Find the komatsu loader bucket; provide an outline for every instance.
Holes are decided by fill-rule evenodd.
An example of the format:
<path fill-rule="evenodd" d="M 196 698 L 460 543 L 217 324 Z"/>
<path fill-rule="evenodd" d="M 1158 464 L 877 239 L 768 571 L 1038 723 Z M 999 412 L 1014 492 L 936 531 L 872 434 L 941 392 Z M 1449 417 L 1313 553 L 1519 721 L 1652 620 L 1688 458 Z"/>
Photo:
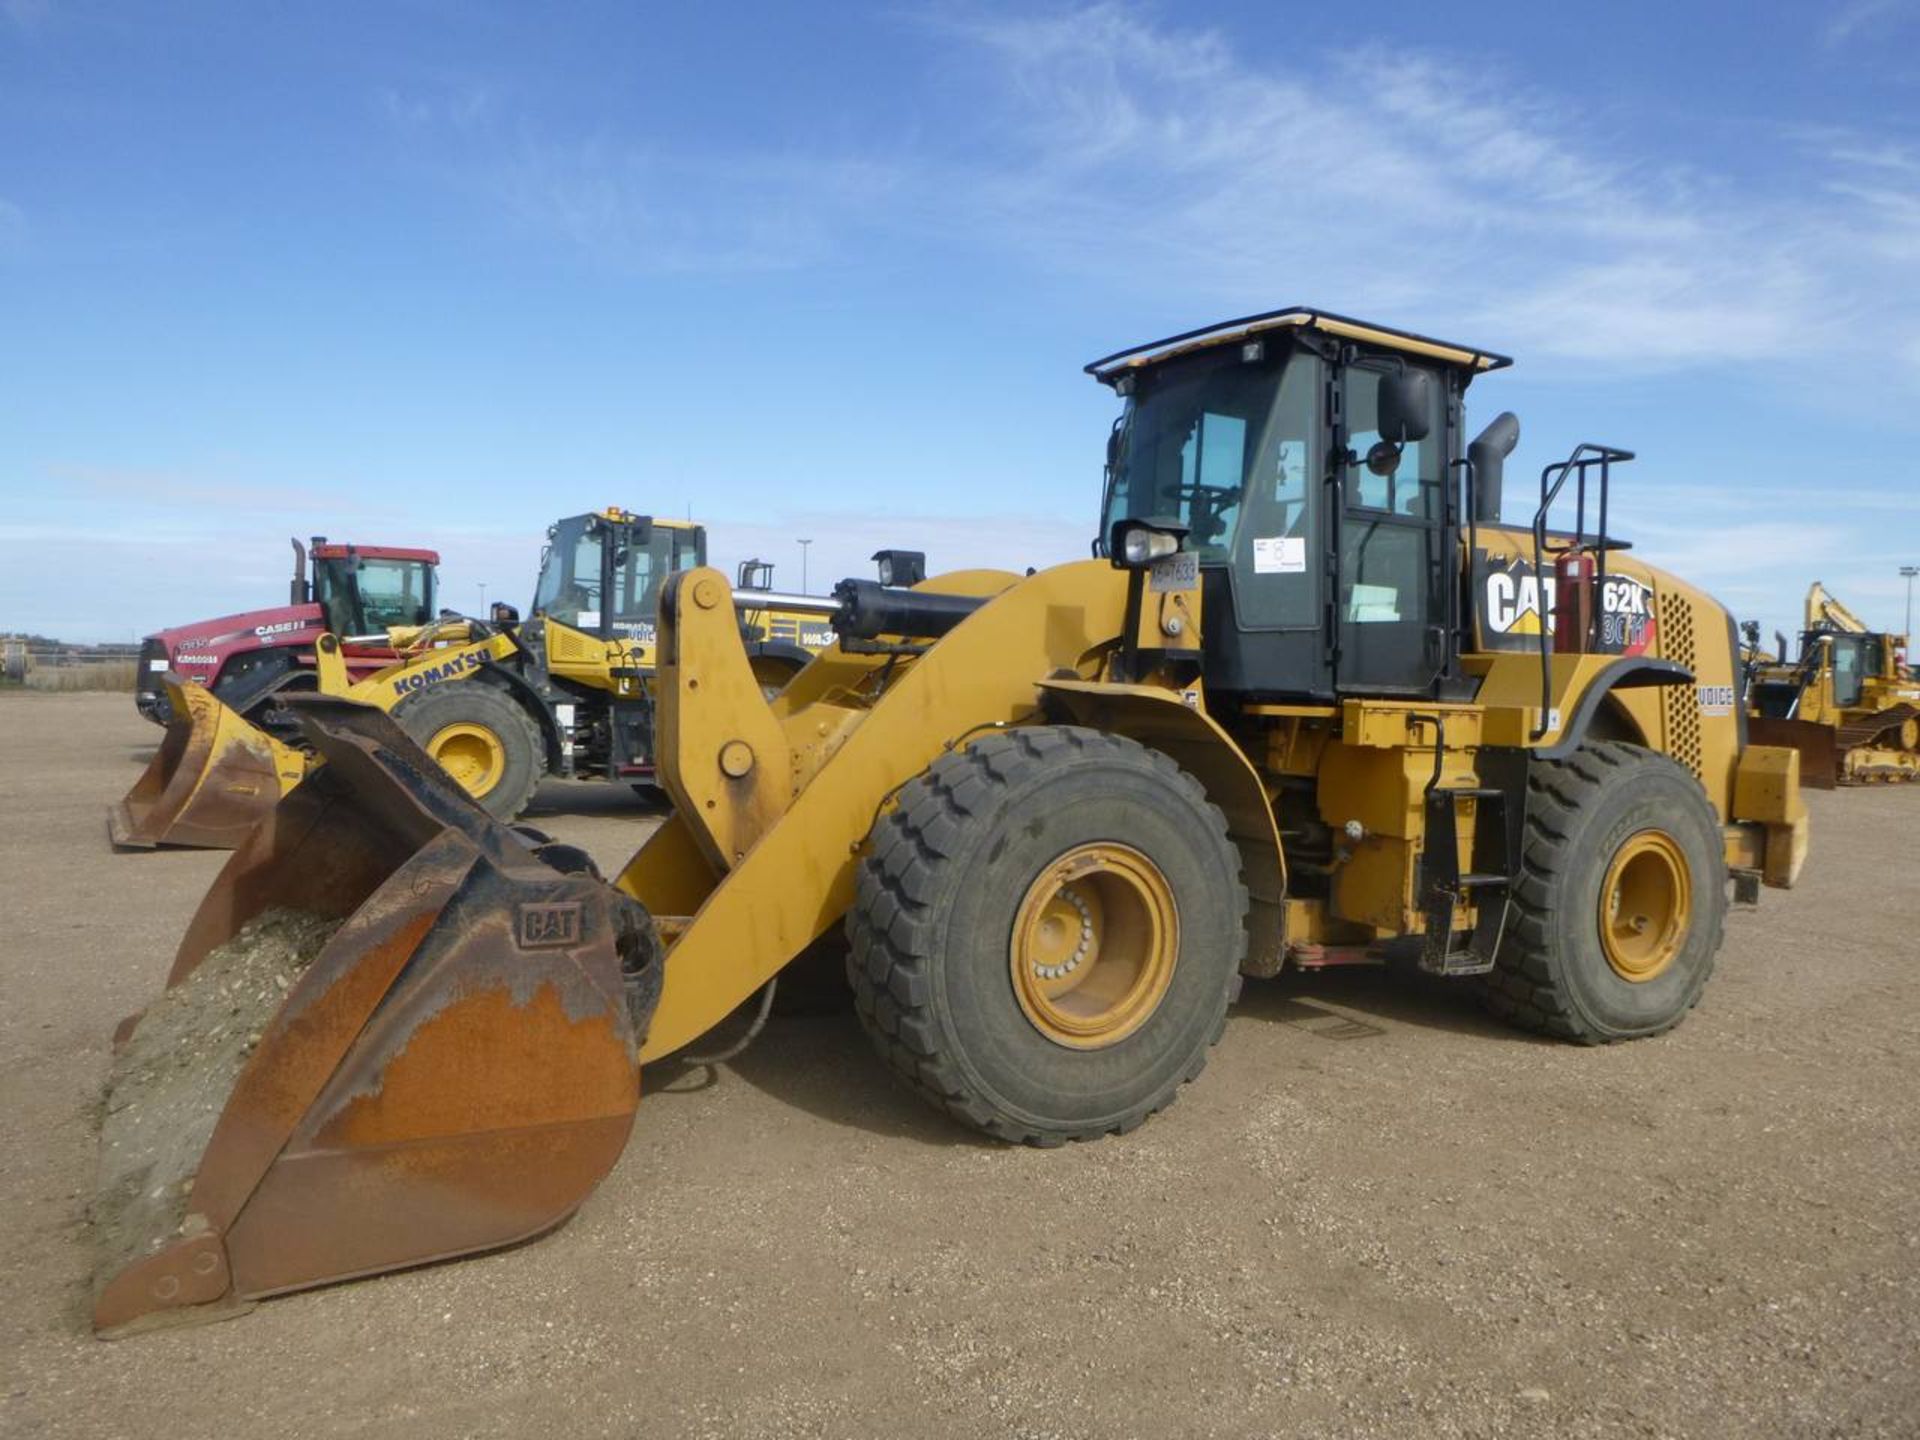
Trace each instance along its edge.
<path fill-rule="evenodd" d="M 232 849 L 309 772 L 310 757 L 255 727 L 203 687 L 169 673 L 162 678 L 173 715 L 159 749 L 130 792 L 109 811 L 109 836 L 115 847 L 148 849 L 163 845 Z"/>
<path fill-rule="evenodd" d="M 552 1228 L 580 1205 L 623 1150 L 638 1100 L 638 1054 L 660 991 L 660 945 L 644 908 L 598 880 L 583 852 L 533 839 L 486 816 L 382 713 L 338 700 L 302 696 L 292 706 L 325 765 L 263 819 L 232 856 L 190 924 L 163 995 L 121 1029 L 101 1126 L 99 1187 L 90 1217 L 97 1255 L 94 1326 L 106 1335 L 166 1319 L 219 1318 L 255 1298 L 510 1244 Z"/>
<path fill-rule="evenodd" d="M 1798 751 L 1801 757 L 1800 782 L 1807 787 L 1832 790 L 1838 787 L 1841 771 L 1841 750 L 1834 727 L 1801 720 L 1749 716 L 1747 723 L 1748 744 L 1784 747 Z"/>

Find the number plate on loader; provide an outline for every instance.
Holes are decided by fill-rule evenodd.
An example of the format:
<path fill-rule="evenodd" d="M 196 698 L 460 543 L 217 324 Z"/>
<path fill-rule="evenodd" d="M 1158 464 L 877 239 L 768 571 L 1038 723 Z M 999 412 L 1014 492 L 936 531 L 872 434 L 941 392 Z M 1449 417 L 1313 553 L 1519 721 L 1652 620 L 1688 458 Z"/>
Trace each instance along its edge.
<path fill-rule="evenodd" d="M 1191 553 L 1178 553 L 1154 563 L 1149 572 L 1151 592 L 1166 593 L 1196 588 L 1199 583 L 1199 570 L 1198 555 Z"/>

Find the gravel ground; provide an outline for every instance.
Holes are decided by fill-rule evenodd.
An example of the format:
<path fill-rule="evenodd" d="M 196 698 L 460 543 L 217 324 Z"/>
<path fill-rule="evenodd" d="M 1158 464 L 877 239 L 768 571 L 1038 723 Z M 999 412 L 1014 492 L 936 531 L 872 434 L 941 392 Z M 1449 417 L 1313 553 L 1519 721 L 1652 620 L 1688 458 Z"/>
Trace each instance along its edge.
<path fill-rule="evenodd" d="M 237 1321 L 101 1344 L 88 1335 L 84 1210 L 95 1179 L 93 1127 L 113 1025 L 161 986 L 178 934 L 223 857 L 194 852 L 112 855 L 103 810 L 129 785 L 158 737 L 121 695 L 0 696 L 0 850 L 7 921 L 0 959 L 0 1160 L 7 1221 L 0 1235 L 0 1435 L 553 1435 L 1920 1436 L 1920 877 L 1914 866 L 1920 787 L 1812 795 L 1816 846 L 1801 888 L 1734 917 L 1720 970 L 1697 1013 L 1669 1037 L 1595 1052 L 1535 1041 L 1483 1019 L 1463 992 L 1360 972 L 1251 985 L 1208 1070 L 1172 1110 L 1129 1137 L 1052 1152 L 1002 1149 L 961 1133 L 893 1086 L 845 1014 L 776 1020 L 759 1044 L 719 1072 L 652 1071 L 632 1144 L 608 1181 L 557 1234 L 506 1253 L 271 1301 Z M 548 784 L 531 819 L 617 866 L 654 818 L 624 789 Z"/>

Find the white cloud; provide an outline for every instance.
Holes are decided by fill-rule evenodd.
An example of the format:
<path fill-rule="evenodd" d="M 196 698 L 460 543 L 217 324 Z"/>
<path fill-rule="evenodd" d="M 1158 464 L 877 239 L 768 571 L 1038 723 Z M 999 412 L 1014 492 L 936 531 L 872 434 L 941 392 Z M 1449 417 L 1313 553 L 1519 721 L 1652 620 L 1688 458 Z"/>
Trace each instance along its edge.
<path fill-rule="evenodd" d="M 1438 59 L 1365 49 L 1278 66 L 1246 62 L 1218 34 L 1160 27 L 1120 4 L 1099 4 L 1054 16 L 975 19 L 954 27 L 987 56 L 1006 111 L 1000 137 L 1017 160 L 976 177 L 975 191 L 1003 240 L 1060 269 L 1093 270 L 1140 290 L 1245 307 L 1298 299 L 1411 318 L 1423 328 L 1492 337 L 1531 356 L 1636 368 L 1750 361 L 1789 349 L 1909 335 L 1920 313 L 1911 267 L 1920 246 L 1920 185 L 1905 153 L 1859 143 L 1757 151 L 1776 172 L 1760 183 L 1685 167 L 1673 156 L 1624 159 L 1591 115 L 1498 78 L 1478 81 Z"/>
<path fill-rule="evenodd" d="M 1896 14 L 1904 8 L 1904 0 L 1847 0 L 1830 11 L 1822 35 L 1823 43 L 1830 49 L 1841 47 L 1885 18 Z"/>
<path fill-rule="evenodd" d="M 1242 311 L 1292 301 L 1328 304 L 1520 351 L 1549 373 L 1562 361 L 1583 373 L 1748 363 L 1851 347 L 1897 352 L 1920 327 L 1920 161 L 1886 137 L 1782 128 L 1745 149 L 1762 173 L 1717 173 L 1684 162 L 1685 136 L 1666 153 L 1632 155 L 1582 103 L 1434 56 L 1371 48 L 1253 62 L 1216 30 L 1155 21 L 1133 7 L 1109 1 L 1043 11 L 962 12 L 921 24 L 940 40 L 930 122 L 853 142 L 794 133 L 776 149 L 699 154 L 606 135 L 566 136 L 502 105 L 389 98 L 395 123 L 441 144 L 467 183 L 524 225 L 552 233 L 616 269 L 747 273 L 816 267 L 889 238 L 913 246 L 935 236 L 1016 254 L 1033 267 L 1173 311 Z"/>
<path fill-rule="evenodd" d="M 832 255 L 839 217 L 878 211 L 899 179 L 884 162 L 803 154 L 750 156 L 678 154 L 598 140 L 568 143 L 522 139 L 488 169 L 482 182 L 517 220 L 553 232 L 614 267 L 668 273 L 791 270 L 816 264 Z"/>

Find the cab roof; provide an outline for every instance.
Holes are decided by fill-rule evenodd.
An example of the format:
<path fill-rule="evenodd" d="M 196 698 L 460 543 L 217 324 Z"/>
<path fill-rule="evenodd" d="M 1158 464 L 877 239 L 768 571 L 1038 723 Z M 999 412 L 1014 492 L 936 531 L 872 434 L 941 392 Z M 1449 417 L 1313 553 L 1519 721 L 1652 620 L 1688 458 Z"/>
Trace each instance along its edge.
<path fill-rule="evenodd" d="M 673 530 L 698 530 L 704 527 L 698 522 L 661 517 L 652 517 L 629 511 L 617 506 L 609 506 L 590 514 L 599 518 L 617 523 L 636 523 L 643 522 L 653 526 Z"/>
<path fill-rule="evenodd" d="M 316 559 L 337 559 L 353 557 L 421 562 L 437 566 L 441 558 L 437 552 L 429 549 L 372 545 L 356 545 L 351 543 L 322 541 L 312 545 L 310 553 Z"/>
<path fill-rule="evenodd" d="M 1267 332 L 1284 329 L 1311 329 L 1378 347 L 1440 360 L 1481 372 L 1510 366 L 1510 357 L 1308 307 L 1296 306 L 1218 323 L 1111 354 L 1086 365 L 1086 372 L 1104 383 L 1112 384 L 1126 374 L 1190 352 L 1243 341 Z"/>

